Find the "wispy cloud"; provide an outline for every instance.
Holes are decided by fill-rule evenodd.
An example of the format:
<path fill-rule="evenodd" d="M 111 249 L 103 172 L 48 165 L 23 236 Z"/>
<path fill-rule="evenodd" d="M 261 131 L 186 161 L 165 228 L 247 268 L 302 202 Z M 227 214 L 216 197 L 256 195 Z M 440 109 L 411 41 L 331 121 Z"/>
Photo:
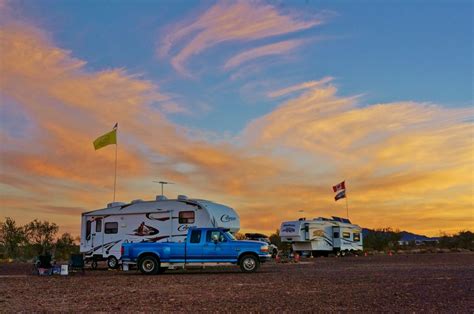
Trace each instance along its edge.
<path fill-rule="evenodd" d="M 270 44 L 248 50 L 231 57 L 225 64 L 223 68 L 227 70 L 236 67 L 245 62 L 255 59 L 267 56 L 276 55 L 280 55 L 285 54 L 293 50 L 301 45 L 305 41 L 301 40 L 289 40 L 271 44 Z"/>
<path fill-rule="evenodd" d="M 267 93 L 267 96 L 271 98 L 276 98 L 289 94 L 299 91 L 303 91 L 307 89 L 313 88 L 317 86 L 323 85 L 333 80 L 333 78 L 331 77 L 326 77 L 318 81 L 313 81 L 305 82 L 295 85 L 274 91 Z"/>
<path fill-rule="evenodd" d="M 296 32 L 321 24 L 324 20 L 323 16 L 312 16 L 307 18 L 300 14 L 291 13 L 285 14 L 273 6 L 254 1 L 234 1 L 230 2 L 219 2 L 194 20 L 186 24 L 181 24 L 175 29 L 166 31 L 170 33 L 159 43 L 158 54 L 165 57 L 170 54 L 172 50 L 177 51 L 172 58 L 171 63 L 176 70 L 183 74 L 188 74 L 185 65 L 189 58 L 217 44 L 228 41 L 247 41 Z"/>

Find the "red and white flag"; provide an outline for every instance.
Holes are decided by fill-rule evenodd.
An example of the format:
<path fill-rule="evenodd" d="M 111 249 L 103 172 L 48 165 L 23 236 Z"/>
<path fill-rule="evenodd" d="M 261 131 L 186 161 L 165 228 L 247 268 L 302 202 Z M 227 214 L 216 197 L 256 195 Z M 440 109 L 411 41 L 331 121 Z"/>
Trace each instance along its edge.
<path fill-rule="evenodd" d="M 342 182 L 334 186 L 333 185 L 333 190 L 334 192 L 338 192 L 344 190 L 345 190 L 345 181 L 342 181 Z"/>

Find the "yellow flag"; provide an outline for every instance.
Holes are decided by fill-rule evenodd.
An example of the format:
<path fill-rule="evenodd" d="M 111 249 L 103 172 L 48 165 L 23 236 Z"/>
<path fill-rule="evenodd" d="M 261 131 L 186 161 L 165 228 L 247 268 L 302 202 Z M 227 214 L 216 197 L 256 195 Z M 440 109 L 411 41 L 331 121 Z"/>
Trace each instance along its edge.
<path fill-rule="evenodd" d="M 117 137 L 116 133 L 117 129 L 115 127 L 113 130 L 97 138 L 93 143 L 95 150 L 97 150 L 108 145 L 115 144 L 117 144 Z"/>

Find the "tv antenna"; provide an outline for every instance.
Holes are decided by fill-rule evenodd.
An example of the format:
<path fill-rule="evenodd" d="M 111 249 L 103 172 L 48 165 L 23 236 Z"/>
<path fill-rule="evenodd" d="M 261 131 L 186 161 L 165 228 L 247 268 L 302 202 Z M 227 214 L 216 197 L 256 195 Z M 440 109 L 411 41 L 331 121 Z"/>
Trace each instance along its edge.
<path fill-rule="evenodd" d="M 164 196 L 164 185 L 169 184 L 174 184 L 173 182 L 161 181 L 153 181 L 151 182 L 157 183 L 161 185 L 161 196 Z"/>

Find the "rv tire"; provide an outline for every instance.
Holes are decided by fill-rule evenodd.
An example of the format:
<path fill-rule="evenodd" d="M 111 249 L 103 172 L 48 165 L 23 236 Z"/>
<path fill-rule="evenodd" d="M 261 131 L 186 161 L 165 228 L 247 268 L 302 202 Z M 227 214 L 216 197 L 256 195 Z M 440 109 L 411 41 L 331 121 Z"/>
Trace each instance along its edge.
<path fill-rule="evenodd" d="M 158 273 L 160 269 L 160 264 L 157 258 L 151 255 L 147 255 L 147 256 L 142 257 L 139 262 L 139 268 L 141 272 L 142 273 L 146 275 L 154 275 Z"/>
<path fill-rule="evenodd" d="M 249 273 L 254 272 L 259 268 L 260 264 L 259 259 L 255 256 L 251 254 L 247 254 L 243 256 L 242 256 L 240 260 L 240 267 L 243 272 Z"/>
<path fill-rule="evenodd" d="M 116 257 L 114 256 L 110 256 L 109 258 L 108 256 L 107 264 L 110 269 L 117 269 L 119 267 L 119 263 Z"/>

